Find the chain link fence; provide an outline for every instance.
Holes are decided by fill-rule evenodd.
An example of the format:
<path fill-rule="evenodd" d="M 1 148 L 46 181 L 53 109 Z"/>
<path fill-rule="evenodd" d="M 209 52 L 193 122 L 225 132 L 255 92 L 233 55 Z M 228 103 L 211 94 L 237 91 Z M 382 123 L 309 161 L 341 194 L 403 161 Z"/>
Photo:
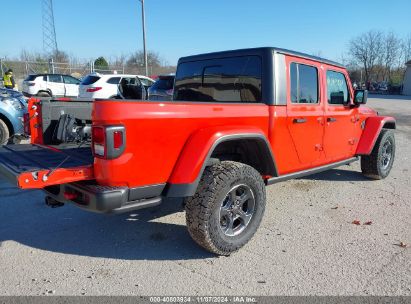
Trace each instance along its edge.
<path fill-rule="evenodd" d="M 53 62 L 51 59 L 49 62 L 43 61 L 24 61 L 6 60 L 0 58 L 0 80 L 2 80 L 3 75 L 8 69 L 12 69 L 15 80 L 20 89 L 23 81 L 29 74 L 55 73 L 56 74 L 67 74 L 79 78 L 81 78 L 91 73 L 112 74 L 122 74 L 143 75 L 145 74 L 145 70 L 144 66 L 128 65 L 125 64 L 121 65 L 110 65 L 107 67 L 102 68 L 94 66 L 94 61 L 79 63 L 65 63 Z M 172 73 L 175 73 L 175 67 L 148 66 L 149 76 Z M 0 86 L 2 86 L 2 81 L 0 81 Z"/>

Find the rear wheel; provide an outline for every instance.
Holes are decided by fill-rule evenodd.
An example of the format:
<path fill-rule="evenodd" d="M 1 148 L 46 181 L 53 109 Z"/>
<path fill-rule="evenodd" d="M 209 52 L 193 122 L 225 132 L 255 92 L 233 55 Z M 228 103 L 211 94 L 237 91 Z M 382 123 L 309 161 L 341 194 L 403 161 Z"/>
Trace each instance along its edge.
<path fill-rule="evenodd" d="M 391 130 L 383 129 L 380 134 L 370 155 L 365 155 L 361 157 L 361 169 L 363 174 L 368 177 L 374 179 L 382 179 L 388 176 L 392 168 L 395 156 L 395 139 L 394 134 Z"/>
<path fill-rule="evenodd" d="M 189 232 L 194 241 L 207 250 L 220 255 L 229 255 L 243 246 L 253 237 L 259 226 L 265 209 L 266 199 L 265 185 L 259 172 L 247 165 L 230 161 L 225 161 L 206 168 L 195 195 L 186 200 L 186 219 Z"/>
<path fill-rule="evenodd" d="M 7 144 L 10 135 L 9 130 L 6 124 L 3 120 L 0 120 L 0 145 L 1 145 Z"/>

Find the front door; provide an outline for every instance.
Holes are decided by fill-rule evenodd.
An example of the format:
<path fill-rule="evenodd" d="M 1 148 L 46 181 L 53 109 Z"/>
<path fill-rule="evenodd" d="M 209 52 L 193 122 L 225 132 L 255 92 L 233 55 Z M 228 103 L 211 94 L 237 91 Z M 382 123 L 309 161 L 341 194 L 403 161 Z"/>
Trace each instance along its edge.
<path fill-rule="evenodd" d="M 324 124 L 323 126 L 324 113 L 323 104 L 320 92 L 320 66 L 302 59 L 296 58 L 295 60 L 290 58 L 289 65 L 289 91 L 287 105 L 287 125 L 293 141 L 300 163 L 299 170 L 308 168 L 321 162 L 323 148 L 323 144 Z"/>
<path fill-rule="evenodd" d="M 328 69 L 326 72 L 326 84 L 327 100 L 325 110 L 325 123 L 324 146 L 325 155 L 328 161 L 337 161 L 352 157 L 356 139 L 354 137 L 354 128 L 356 120 L 354 109 L 350 107 L 350 101 L 352 98 L 349 88 L 346 75 L 343 72 L 336 69 Z"/>

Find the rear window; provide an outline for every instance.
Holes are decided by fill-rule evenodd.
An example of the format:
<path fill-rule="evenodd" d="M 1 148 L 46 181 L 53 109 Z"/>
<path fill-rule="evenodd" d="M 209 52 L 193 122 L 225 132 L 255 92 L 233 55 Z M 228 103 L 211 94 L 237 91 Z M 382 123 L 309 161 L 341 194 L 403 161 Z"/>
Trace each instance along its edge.
<path fill-rule="evenodd" d="M 121 78 L 119 77 L 112 77 L 108 79 L 107 82 L 107 83 L 112 84 L 119 84 Z"/>
<path fill-rule="evenodd" d="M 33 81 L 38 77 L 40 76 L 37 75 L 30 75 L 24 80 L 27 81 Z"/>
<path fill-rule="evenodd" d="M 96 82 L 100 79 L 100 77 L 91 75 L 86 76 L 82 81 L 81 84 L 84 85 L 88 85 L 92 84 Z"/>
<path fill-rule="evenodd" d="M 62 82 L 62 77 L 61 75 L 51 74 L 49 75 L 48 76 L 48 81 L 51 82 L 58 83 L 62 83 L 63 81 Z"/>
<path fill-rule="evenodd" d="M 167 77 L 165 78 L 161 78 L 156 81 L 151 88 L 157 90 L 169 90 L 173 88 L 174 84 L 174 77 Z"/>
<path fill-rule="evenodd" d="M 174 100 L 178 100 L 214 102 L 261 102 L 262 98 L 261 88 L 262 68 L 261 58 L 257 56 L 241 56 L 197 61 L 182 63 L 178 66 L 174 90 Z"/>

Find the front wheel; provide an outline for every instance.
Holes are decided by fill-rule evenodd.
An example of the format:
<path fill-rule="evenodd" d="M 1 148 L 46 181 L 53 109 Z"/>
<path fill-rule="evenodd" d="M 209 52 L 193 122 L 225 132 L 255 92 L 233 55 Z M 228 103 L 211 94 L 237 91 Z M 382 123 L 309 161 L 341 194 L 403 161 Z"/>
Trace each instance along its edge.
<path fill-rule="evenodd" d="M 253 237 L 259 226 L 265 209 L 266 201 L 265 185 L 260 173 L 250 166 L 241 163 L 229 161 L 224 161 L 204 169 L 204 173 L 194 196 L 186 199 L 186 219 L 188 230 L 194 241 L 207 250 L 220 255 L 229 255 L 243 246 Z"/>
<path fill-rule="evenodd" d="M 365 155 L 361 157 L 361 169 L 363 174 L 368 177 L 374 179 L 383 179 L 388 176 L 392 168 L 395 156 L 395 139 L 393 131 L 387 129 L 383 129 L 380 134 L 370 155 Z"/>
<path fill-rule="evenodd" d="M 0 145 L 1 145 L 7 144 L 10 135 L 9 130 L 6 124 L 3 120 L 0 120 Z"/>

